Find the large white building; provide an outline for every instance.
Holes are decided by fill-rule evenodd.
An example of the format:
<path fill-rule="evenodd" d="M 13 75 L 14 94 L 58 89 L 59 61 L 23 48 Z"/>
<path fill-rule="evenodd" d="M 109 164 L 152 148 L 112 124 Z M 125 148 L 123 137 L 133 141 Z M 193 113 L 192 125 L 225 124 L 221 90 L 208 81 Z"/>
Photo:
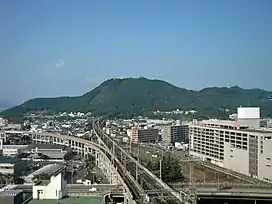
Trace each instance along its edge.
<path fill-rule="evenodd" d="M 207 120 L 191 124 L 189 132 L 190 140 L 190 155 L 202 158 L 202 159 L 228 169 L 242 173 L 246 175 L 260 179 L 268 182 L 272 182 L 272 131 L 266 128 L 260 129 L 260 113 L 259 108 L 238 108 L 238 114 L 237 121 Z"/>
<path fill-rule="evenodd" d="M 57 174 L 59 175 L 53 176 L 51 177 L 50 182 L 42 182 L 40 183 L 42 184 L 33 186 L 33 191 L 32 195 L 33 199 L 42 199 L 40 200 L 47 199 L 53 199 L 57 200 L 62 199 L 62 198 L 68 196 L 67 183 L 64 179 L 61 173 Z"/>

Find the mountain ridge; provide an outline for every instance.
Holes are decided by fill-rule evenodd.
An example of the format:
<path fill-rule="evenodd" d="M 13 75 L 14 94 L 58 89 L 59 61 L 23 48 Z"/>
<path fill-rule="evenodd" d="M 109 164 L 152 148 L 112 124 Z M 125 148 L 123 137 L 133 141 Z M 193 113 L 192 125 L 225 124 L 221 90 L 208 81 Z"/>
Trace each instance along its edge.
<path fill-rule="evenodd" d="M 43 98 L 37 98 L 31 99 L 20 105 L 9 109 L 2 112 L 1 115 L 8 118 L 20 117 L 27 112 L 42 110 L 46 110 L 53 113 L 60 112 L 73 112 L 77 111 L 86 112 L 91 112 L 97 115 L 139 115 L 148 112 L 159 110 L 168 110 L 181 109 L 185 110 L 194 109 L 204 115 L 211 116 L 217 116 L 220 109 L 229 109 L 233 112 L 239 106 L 260 106 L 265 116 L 272 116 L 272 92 L 259 89 L 244 89 L 237 86 L 227 87 L 208 87 L 198 91 L 181 88 L 173 85 L 165 81 L 156 79 L 149 79 L 142 77 L 137 78 L 125 78 L 121 79 L 115 78 L 109 79 L 103 82 L 92 90 L 80 96 L 69 97 Z"/>

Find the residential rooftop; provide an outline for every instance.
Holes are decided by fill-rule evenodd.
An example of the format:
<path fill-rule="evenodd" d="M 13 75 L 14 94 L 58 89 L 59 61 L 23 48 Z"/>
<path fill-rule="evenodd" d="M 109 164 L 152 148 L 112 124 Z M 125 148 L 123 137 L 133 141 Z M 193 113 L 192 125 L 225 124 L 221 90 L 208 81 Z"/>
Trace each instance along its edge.
<path fill-rule="evenodd" d="M 29 146 L 27 145 L 3 145 L 3 149 L 17 149 L 26 148 Z"/>
<path fill-rule="evenodd" d="M 10 164 L 14 164 L 20 161 L 20 159 L 18 158 L 10 157 L 0 156 L 0 164 L 4 164 L 9 163 Z"/>
<path fill-rule="evenodd" d="M 0 192 L 0 196 L 12 196 L 12 197 L 17 195 L 23 192 L 22 190 L 8 190 Z"/>
<path fill-rule="evenodd" d="M 26 204 L 57 204 L 55 203 L 62 204 L 102 204 L 103 202 L 103 197 L 91 197 L 83 196 L 81 197 L 70 197 L 59 200 L 32 200 L 28 203 Z"/>

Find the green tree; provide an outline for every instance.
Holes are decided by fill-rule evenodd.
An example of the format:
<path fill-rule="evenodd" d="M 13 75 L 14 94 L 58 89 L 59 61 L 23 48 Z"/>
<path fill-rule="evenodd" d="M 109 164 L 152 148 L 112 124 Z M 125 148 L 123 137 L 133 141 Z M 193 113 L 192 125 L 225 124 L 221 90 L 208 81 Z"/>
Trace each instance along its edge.
<path fill-rule="evenodd" d="M 162 180 L 165 182 L 169 183 L 176 182 L 180 182 L 184 180 L 184 177 L 181 171 L 181 167 L 177 159 L 174 158 L 169 155 L 170 156 L 164 157 L 162 159 Z M 151 170 L 154 171 L 157 176 L 161 175 L 160 174 L 160 162 L 158 161 L 152 163 L 149 159 L 149 161 L 147 165 L 149 165 Z"/>
<path fill-rule="evenodd" d="M 75 152 L 71 151 L 67 152 L 64 156 L 64 160 L 67 161 L 71 160 L 76 154 Z"/>
<path fill-rule="evenodd" d="M 40 173 L 42 174 L 37 174 L 33 176 L 32 181 L 34 181 L 36 183 L 40 182 L 42 180 L 50 180 L 50 176 L 49 175 L 45 173 Z"/>
<path fill-rule="evenodd" d="M 51 158 L 49 156 L 42 153 L 38 153 L 38 155 L 41 159 L 45 160 L 49 160 Z"/>

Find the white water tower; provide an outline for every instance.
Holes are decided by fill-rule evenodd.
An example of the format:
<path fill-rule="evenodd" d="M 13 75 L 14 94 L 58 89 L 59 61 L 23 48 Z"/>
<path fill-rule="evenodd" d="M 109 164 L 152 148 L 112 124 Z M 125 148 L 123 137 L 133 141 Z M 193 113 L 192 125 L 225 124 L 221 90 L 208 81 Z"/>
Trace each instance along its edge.
<path fill-rule="evenodd" d="M 237 120 L 241 123 L 247 125 L 252 128 L 260 128 L 260 107 L 238 107 L 237 112 Z"/>

